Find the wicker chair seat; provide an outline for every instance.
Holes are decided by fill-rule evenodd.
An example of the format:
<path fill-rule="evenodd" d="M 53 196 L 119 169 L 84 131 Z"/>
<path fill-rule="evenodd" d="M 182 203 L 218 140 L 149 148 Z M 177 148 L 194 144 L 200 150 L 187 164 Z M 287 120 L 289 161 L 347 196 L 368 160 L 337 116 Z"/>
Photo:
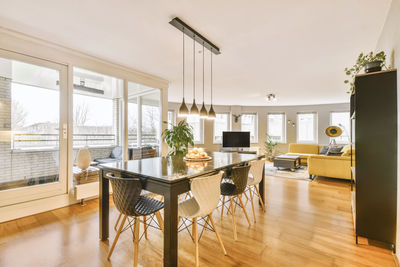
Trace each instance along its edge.
<path fill-rule="evenodd" d="M 221 183 L 220 188 L 221 186 L 221 195 L 228 196 L 230 196 L 235 195 L 236 187 L 234 184 L 225 182 L 226 183 Z"/>
<path fill-rule="evenodd" d="M 164 203 L 157 200 L 153 198 L 142 195 L 139 198 L 138 202 L 135 204 L 136 216 L 146 216 L 154 213 L 164 208 Z"/>

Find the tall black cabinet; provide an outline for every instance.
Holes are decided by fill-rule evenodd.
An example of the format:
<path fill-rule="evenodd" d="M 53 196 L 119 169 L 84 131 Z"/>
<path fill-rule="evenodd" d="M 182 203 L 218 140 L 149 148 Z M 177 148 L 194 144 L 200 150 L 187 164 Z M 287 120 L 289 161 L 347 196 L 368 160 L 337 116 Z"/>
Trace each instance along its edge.
<path fill-rule="evenodd" d="M 387 243 L 395 248 L 396 232 L 397 188 L 397 70 L 358 75 L 355 80 L 355 92 L 351 100 L 351 126 L 352 144 L 355 149 L 355 154 L 352 153 L 352 205 L 356 235 L 356 242 L 358 242 L 358 236 Z"/>

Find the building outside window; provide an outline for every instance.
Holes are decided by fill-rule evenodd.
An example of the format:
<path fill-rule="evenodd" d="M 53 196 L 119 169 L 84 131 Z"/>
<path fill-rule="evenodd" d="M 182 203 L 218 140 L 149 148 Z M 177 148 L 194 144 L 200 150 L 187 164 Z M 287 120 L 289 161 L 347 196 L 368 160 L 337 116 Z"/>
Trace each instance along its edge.
<path fill-rule="evenodd" d="M 230 129 L 230 114 L 228 113 L 218 113 L 216 114 L 216 118 L 214 121 L 214 135 L 213 140 L 214 144 L 221 144 L 222 142 L 222 135 L 223 131 L 229 131 Z"/>
<path fill-rule="evenodd" d="M 170 129 L 172 129 L 173 125 L 174 127 L 176 122 L 175 117 L 175 111 L 173 110 L 168 110 L 168 124 L 167 128 Z"/>
<path fill-rule="evenodd" d="M 303 143 L 316 144 L 318 143 L 317 128 L 317 113 L 312 112 L 310 113 L 298 113 L 297 116 L 297 143 Z"/>
<path fill-rule="evenodd" d="M 337 144 L 348 144 L 349 142 L 350 120 L 350 112 L 331 112 L 330 115 L 330 125 L 333 126 L 339 126 L 342 130 L 342 135 L 338 137 L 334 138 L 330 138 L 331 140 L 335 140 Z"/>
<path fill-rule="evenodd" d="M 268 134 L 272 140 L 277 142 L 280 143 L 286 143 L 286 117 L 284 113 L 269 113 L 267 117 L 268 123 L 267 128 L 268 126 L 268 131 L 267 129 Z"/>
<path fill-rule="evenodd" d="M 246 131 L 250 132 L 250 142 L 253 143 L 257 143 L 258 141 L 258 125 L 257 118 L 258 118 L 257 114 L 253 113 L 255 114 L 242 114 L 241 119 L 241 131 Z"/>
<path fill-rule="evenodd" d="M 189 125 L 192 126 L 194 138 L 194 143 L 197 144 L 203 144 L 203 137 L 204 131 L 203 133 L 204 124 L 203 120 L 201 120 L 199 116 L 188 116 L 186 120 Z"/>

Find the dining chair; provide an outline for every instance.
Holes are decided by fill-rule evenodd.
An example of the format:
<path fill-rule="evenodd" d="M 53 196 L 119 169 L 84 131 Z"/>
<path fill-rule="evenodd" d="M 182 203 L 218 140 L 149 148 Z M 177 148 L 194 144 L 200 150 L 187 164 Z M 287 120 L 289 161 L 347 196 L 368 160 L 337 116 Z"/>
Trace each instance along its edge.
<path fill-rule="evenodd" d="M 149 216 L 153 221 L 154 215 L 161 218 L 159 211 L 165 207 L 163 203 L 157 200 L 142 194 L 142 186 L 139 178 L 122 178 L 116 177 L 110 174 L 106 174 L 105 177 L 110 180 L 113 192 L 113 200 L 116 207 L 123 217 L 118 229 L 116 236 L 110 249 L 107 258 L 109 260 L 113 252 L 120 235 L 122 231 L 126 230 L 129 227 L 134 234 L 133 241 L 134 239 L 134 266 L 137 266 L 138 262 L 138 254 L 140 235 L 139 237 L 140 223 L 140 217 Z M 128 218 L 128 226 L 124 228 L 125 222 Z M 149 224 L 145 224 L 145 229 L 151 225 Z"/>
<path fill-rule="evenodd" d="M 192 237 L 195 243 L 195 262 L 196 266 L 199 266 L 199 249 L 198 244 L 199 240 L 198 233 L 198 218 L 204 218 L 206 226 L 210 220 L 212 229 L 215 233 L 224 255 L 227 255 L 224 245 L 212 217 L 212 213 L 218 206 L 220 195 L 220 186 L 223 173 L 222 171 L 217 174 L 209 176 L 196 178 L 192 179 L 190 185 L 191 191 L 193 196 L 179 203 L 178 208 L 178 213 L 181 218 L 192 220 Z"/>
<path fill-rule="evenodd" d="M 242 165 L 244 166 L 233 167 L 231 173 L 231 177 L 228 177 L 229 182 L 225 182 L 221 183 L 221 194 L 223 197 L 222 201 L 221 216 L 222 219 L 225 202 L 225 197 L 229 197 L 230 207 L 230 211 L 232 216 L 233 230 L 234 240 L 237 240 L 237 231 L 235 217 L 235 210 L 234 203 L 237 204 L 235 200 L 237 199 L 239 200 L 239 204 L 243 210 L 244 213 L 250 227 L 251 224 L 241 198 L 241 196 L 244 192 L 247 186 L 247 183 L 250 166 L 248 165 Z"/>
<path fill-rule="evenodd" d="M 255 223 L 256 221 L 255 210 L 253 200 L 253 199 L 256 193 L 257 195 L 260 203 L 262 207 L 263 212 L 265 212 L 265 206 L 261 197 L 258 189 L 257 186 L 261 181 L 263 177 L 263 170 L 265 163 L 265 159 L 260 159 L 262 160 L 257 160 L 250 162 L 250 171 L 247 183 L 248 191 L 250 196 L 250 200 L 252 208 L 254 220 Z"/>

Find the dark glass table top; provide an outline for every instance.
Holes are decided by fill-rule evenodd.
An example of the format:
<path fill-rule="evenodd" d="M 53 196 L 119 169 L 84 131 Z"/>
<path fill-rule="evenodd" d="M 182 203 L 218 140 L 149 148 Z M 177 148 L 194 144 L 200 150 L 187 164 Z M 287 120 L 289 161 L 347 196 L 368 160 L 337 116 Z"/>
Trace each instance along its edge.
<path fill-rule="evenodd" d="M 215 171 L 224 169 L 246 162 L 258 159 L 258 158 L 263 157 L 255 154 L 225 153 L 227 152 L 212 152 L 208 154 L 213 158 L 210 161 L 200 162 L 185 161 L 182 156 L 173 156 L 150 158 L 101 164 L 99 166 L 104 169 L 118 171 L 159 180 L 165 182 L 171 183 L 183 179 L 195 177 Z"/>

